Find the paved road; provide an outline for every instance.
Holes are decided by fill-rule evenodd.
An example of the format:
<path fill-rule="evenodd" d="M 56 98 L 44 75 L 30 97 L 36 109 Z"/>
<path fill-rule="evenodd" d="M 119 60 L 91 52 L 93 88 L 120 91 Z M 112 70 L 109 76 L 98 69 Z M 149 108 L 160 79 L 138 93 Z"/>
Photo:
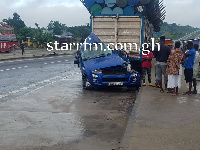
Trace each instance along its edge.
<path fill-rule="evenodd" d="M 0 98 L 5 97 L 4 100 L 9 99 L 13 94 L 13 92 L 15 97 L 16 97 L 16 93 L 21 93 L 27 90 L 27 88 L 31 88 L 33 89 L 39 86 L 43 86 L 46 83 L 51 82 L 56 79 L 61 77 L 62 75 L 67 76 L 73 68 L 71 66 L 73 63 L 74 56 L 58 56 L 56 57 L 47 57 L 41 58 L 27 59 L 23 59 L 7 61 L 1 61 L 0 64 L 0 76 L 1 74 L 0 83 L 1 83 L 0 90 Z"/>
<path fill-rule="evenodd" d="M 125 132 L 127 123 L 136 97 L 136 93 L 125 88 L 113 88 L 87 91 L 82 89 L 80 70 L 73 64 L 74 56 L 56 56 L 51 57 L 6 61 L 0 61 L 0 127 L 0 150 L 36 150 L 40 149 L 45 150 L 91 150 L 95 149 L 100 150 L 107 150 L 118 149 Z"/>

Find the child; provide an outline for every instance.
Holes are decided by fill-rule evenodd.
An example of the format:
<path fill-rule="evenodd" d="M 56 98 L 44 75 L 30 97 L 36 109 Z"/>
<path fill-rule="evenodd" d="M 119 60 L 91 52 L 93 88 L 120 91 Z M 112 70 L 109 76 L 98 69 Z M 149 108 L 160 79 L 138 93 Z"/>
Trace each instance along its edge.
<path fill-rule="evenodd" d="M 152 86 L 151 79 L 151 73 L 152 63 L 151 63 L 153 56 L 153 54 L 150 50 L 150 48 L 146 48 L 145 52 L 144 50 L 143 52 L 142 59 L 142 63 L 143 77 L 143 82 L 142 86 L 146 86 L 145 79 L 146 73 L 148 74 L 148 78 L 149 86 Z"/>

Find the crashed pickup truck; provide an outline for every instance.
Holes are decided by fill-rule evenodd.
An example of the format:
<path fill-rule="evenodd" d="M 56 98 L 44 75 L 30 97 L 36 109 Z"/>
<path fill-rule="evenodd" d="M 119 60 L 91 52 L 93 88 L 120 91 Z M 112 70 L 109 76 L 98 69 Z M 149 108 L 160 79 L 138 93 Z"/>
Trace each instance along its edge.
<path fill-rule="evenodd" d="M 76 59 L 73 64 L 78 64 L 81 70 L 82 76 L 82 84 L 84 89 L 86 89 L 92 86 L 122 86 L 135 87 L 137 90 L 140 86 L 140 74 L 134 70 L 131 69 L 131 66 L 129 60 L 125 51 L 121 50 L 111 50 L 103 43 L 101 41 L 94 33 L 91 33 L 84 43 L 80 48 L 76 55 Z"/>

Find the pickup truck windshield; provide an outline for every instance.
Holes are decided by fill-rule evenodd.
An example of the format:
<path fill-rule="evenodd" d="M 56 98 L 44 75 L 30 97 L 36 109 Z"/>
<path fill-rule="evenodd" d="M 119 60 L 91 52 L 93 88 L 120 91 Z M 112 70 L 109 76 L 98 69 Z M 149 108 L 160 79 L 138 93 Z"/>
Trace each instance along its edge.
<path fill-rule="evenodd" d="M 81 56 L 83 60 L 96 59 L 94 58 L 104 57 L 108 55 L 111 55 L 112 53 L 112 51 L 108 49 L 106 45 L 103 43 L 95 43 L 94 45 L 94 43 L 90 46 L 91 45 L 87 45 L 86 50 L 82 49 L 81 52 Z"/>

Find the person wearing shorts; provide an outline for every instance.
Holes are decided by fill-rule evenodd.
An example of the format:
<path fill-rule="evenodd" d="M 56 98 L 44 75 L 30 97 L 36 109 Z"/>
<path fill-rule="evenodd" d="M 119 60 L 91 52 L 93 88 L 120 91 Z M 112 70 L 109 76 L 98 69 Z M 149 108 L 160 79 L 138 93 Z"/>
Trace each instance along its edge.
<path fill-rule="evenodd" d="M 186 60 L 185 61 L 184 65 L 185 69 L 184 72 L 186 83 L 189 83 L 189 90 L 186 92 L 184 92 L 184 95 L 188 94 L 188 95 L 192 94 L 192 93 L 191 89 L 192 91 L 193 74 L 193 69 L 195 58 L 196 52 L 194 48 L 192 47 L 194 47 L 192 41 L 188 41 L 187 44 L 187 48 L 189 51 L 185 53 Z"/>

